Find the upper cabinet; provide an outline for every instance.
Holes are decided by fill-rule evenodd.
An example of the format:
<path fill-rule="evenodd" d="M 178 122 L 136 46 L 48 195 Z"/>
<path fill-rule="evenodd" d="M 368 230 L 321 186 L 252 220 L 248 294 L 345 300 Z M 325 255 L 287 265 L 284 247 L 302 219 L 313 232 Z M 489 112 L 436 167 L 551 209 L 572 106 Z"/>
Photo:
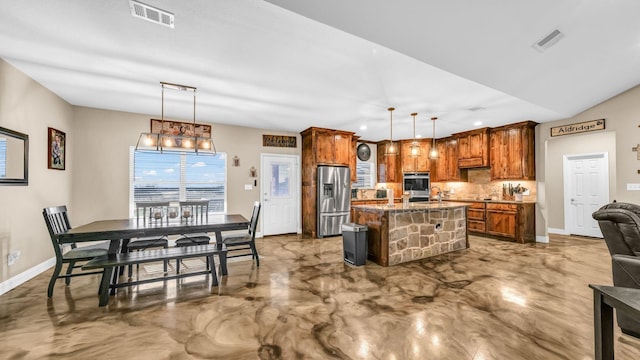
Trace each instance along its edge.
<path fill-rule="evenodd" d="M 449 181 L 467 181 L 461 176 L 461 172 L 458 166 L 458 143 L 456 137 L 446 137 L 448 138 L 436 139 L 436 147 L 438 150 L 438 159 L 434 160 L 432 167 L 435 167 L 435 176 L 432 175 L 432 181 L 438 182 Z"/>
<path fill-rule="evenodd" d="M 303 151 L 309 150 L 316 164 L 341 165 L 350 166 L 352 157 L 355 156 L 355 152 L 352 148 L 352 137 L 354 133 L 350 132 L 321 128 L 311 127 L 301 133 L 303 139 L 306 137 L 311 141 L 305 142 L 303 141 L 303 145 L 307 144 L 313 148 L 307 149 L 303 147 Z"/>
<path fill-rule="evenodd" d="M 402 171 L 401 167 L 402 159 L 402 150 L 399 154 L 387 156 L 385 154 L 385 146 L 388 141 L 382 141 L 377 143 L 377 148 L 378 182 L 383 183 L 387 183 L 402 182 Z"/>
<path fill-rule="evenodd" d="M 357 181 L 357 140 L 361 137 L 357 136 L 352 136 L 351 143 L 351 150 L 350 148 L 351 153 L 349 158 L 350 178 L 350 179 L 352 183 Z"/>
<path fill-rule="evenodd" d="M 431 139 L 417 139 L 416 141 L 420 149 L 420 156 L 411 156 L 411 146 L 415 140 L 401 140 L 400 143 L 401 167 L 401 172 L 427 172 L 431 171 L 431 162 L 428 156 L 428 154 L 431 148 Z"/>
<path fill-rule="evenodd" d="M 529 121 L 518 123 L 490 129 L 490 172 L 492 180 L 504 180 L 508 179 L 535 180 L 535 127 L 537 123 Z"/>
<path fill-rule="evenodd" d="M 452 135 L 458 140 L 458 168 L 468 168 L 489 167 L 489 128 L 484 128 L 460 133 Z"/>

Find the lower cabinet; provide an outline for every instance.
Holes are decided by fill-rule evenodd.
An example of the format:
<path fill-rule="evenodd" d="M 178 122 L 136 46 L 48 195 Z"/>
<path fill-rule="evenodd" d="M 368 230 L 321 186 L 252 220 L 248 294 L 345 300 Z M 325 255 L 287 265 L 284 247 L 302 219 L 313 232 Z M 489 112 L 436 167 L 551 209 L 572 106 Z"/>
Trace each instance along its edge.
<path fill-rule="evenodd" d="M 472 202 L 467 211 L 468 225 L 468 231 L 473 233 L 489 235 L 498 239 L 522 243 L 535 242 L 535 203 L 518 203 L 480 202 Z"/>
<path fill-rule="evenodd" d="M 467 211 L 468 229 L 471 232 L 476 232 L 485 233 L 486 229 L 485 206 L 485 202 L 473 202 L 469 207 Z"/>
<path fill-rule="evenodd" d="M 518 216 L 517 205 L 507 204 L 487 204 L 486 215 L 486 234 L 506 237 L 515 240 L 517 233 L 517 224 Z"/>

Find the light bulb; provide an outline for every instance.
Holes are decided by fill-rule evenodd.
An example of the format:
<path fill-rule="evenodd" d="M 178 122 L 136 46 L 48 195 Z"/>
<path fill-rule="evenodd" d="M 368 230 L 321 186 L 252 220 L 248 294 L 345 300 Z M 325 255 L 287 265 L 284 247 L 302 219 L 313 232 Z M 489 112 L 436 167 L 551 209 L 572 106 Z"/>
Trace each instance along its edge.
<path fill-rule="evenodd" d="M 432 159 L 437 159 L 438 157 L 438 152 L 436 148 L 432 148 L 429 153 L 429 157 Z"/>
<path fill-rule="evenodd" d="M 147 135 L 144 142 L 146 146 L 151 146 L 153 145 L 153 141 L 151 136 Z"/>

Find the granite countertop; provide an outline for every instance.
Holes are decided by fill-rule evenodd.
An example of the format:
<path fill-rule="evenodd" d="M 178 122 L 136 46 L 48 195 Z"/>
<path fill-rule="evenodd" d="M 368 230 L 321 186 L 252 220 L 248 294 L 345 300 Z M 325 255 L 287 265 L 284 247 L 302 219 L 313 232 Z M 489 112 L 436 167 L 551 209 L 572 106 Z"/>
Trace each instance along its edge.
<path fill-rule="evenodd" d="M 460 202 L 448 202 L 444 201 L 440 203 L 436 201 L 434 202 L 418 202 L 410 203 L 406 206 L 401 203 L 397 203 L 392 206 L 387 205 L 389 204 L 381 205 L 376 205 L 372 204 L 366 205 L 353 205 L 354 208 L 359 208 L 372 209 L 386 211 L 420 210 L 445 209 L 463 207 L 470 206 L 470 203 Z"/>

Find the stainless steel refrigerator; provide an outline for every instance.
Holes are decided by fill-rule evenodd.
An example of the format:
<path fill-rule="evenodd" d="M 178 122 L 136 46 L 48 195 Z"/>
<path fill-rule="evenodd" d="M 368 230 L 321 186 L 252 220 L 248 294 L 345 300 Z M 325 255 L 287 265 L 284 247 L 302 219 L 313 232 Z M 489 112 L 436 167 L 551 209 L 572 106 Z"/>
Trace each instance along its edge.
<path fill-rule="evenodd" d="M 350 170 L 348 167 L 325 166 L 318 166 L 317 171 L 317 187 L 318 191 L 317 198 L 317 237 L 322 238 L 326 236 L 341 235 L 341 224 L 349 222 L 350 218 L 351 193 Z"/>

